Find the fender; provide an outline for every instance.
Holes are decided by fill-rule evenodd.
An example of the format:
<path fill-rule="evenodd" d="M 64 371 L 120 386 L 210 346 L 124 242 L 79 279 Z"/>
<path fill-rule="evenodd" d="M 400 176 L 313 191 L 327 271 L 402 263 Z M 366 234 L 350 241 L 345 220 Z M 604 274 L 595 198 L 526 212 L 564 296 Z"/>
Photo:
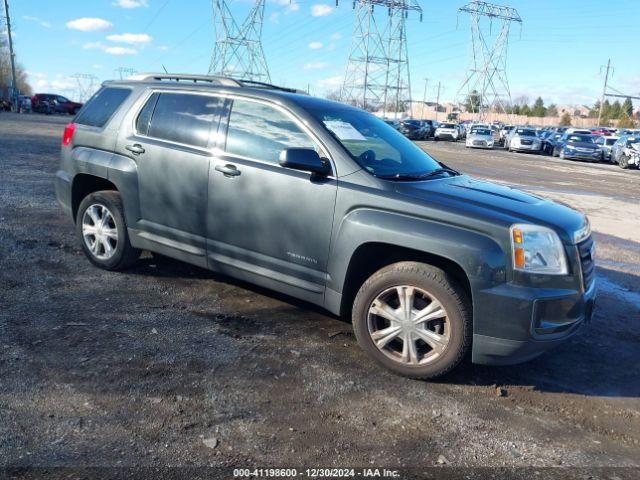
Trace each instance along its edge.
<path fill-rule="evenodd" d="M 507 256 L 496 240 L 481 232 L 424 218 L 394 212 L 362 208 L 352 211 L 344 218 L 337 228 L 330 257 L 328 289 L 332 290 L 340 295 L 344 292 L 346 276 L 350 261 L 358 247 L 371 242 L 388 244 L 442 257 L 460 266 L 468 277 L 474 300 L 478 291 L 503 283 L 506 277 Z"/>
<path fill-rule="evenodd" d="M 110 152 L 84 147 L 78 147 L 73 150 L 71 156 L 76 166 L 76 171 L 74 176 L 80 174 L 87 174 L 108 180 L 116 186 L 122 197 L 127 218 L 135 222 L 140 218 L 139 209 L 138 186 L 138 175 L 136 163 L 130 158 Z"/>

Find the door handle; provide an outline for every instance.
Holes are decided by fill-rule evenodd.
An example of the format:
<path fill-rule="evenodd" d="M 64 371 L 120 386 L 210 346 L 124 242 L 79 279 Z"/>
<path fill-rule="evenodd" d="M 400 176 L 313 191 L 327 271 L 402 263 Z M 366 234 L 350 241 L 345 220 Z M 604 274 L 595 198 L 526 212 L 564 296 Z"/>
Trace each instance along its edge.
<path fill-rule="evenodd" d="M 145 152 L 145 149 L 139 144 L 132 144 L 134 145 L 129 145 L 125 146 L 125 148 L 134 154 L 137 155 L 141 154 Z"/>
<path fill-rule="evenodd" d="M 222 173 L 227 177 L 233 177 L 238 176 L 242 173 L 234 166 L 236 165 L 228 164 L 223 166 L 219 165 L 215 165 L 215 170 L 220 172 Z"/>

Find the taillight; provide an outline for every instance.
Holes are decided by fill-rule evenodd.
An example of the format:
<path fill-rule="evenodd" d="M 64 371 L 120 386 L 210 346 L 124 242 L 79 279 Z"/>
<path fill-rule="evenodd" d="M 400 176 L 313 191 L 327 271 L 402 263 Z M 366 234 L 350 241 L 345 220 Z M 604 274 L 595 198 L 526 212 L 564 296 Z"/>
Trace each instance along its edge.
<path fill-rule="evenodd" d="M 70 123 L 66 125 L 62 138 L 62 146 L 67 146 L 71 143 L 76 127 L 75 123 Z"/>

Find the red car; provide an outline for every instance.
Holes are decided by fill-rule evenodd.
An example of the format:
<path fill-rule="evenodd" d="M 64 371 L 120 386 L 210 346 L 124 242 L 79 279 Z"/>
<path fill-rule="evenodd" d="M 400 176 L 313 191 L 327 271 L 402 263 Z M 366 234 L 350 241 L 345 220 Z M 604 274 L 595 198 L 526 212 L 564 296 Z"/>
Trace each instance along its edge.
<path fill-rule="evenodd" d="M 71 101 L 65 97 L 55 94 L 36 94 L 31 98 L 32 106 L 32 111 L 36 112 L 49 114 L 54 113 L 66 113 L 74 116 L 83 105 L 84 104 Z"/>
<path fill-rule="evenodd" d="M 590 130 L 593 135 L 602 136 L 611 136 L 612 134 L 609 130 L 602 128 L 598 128 L 600 129 L 590 129 Z"/>

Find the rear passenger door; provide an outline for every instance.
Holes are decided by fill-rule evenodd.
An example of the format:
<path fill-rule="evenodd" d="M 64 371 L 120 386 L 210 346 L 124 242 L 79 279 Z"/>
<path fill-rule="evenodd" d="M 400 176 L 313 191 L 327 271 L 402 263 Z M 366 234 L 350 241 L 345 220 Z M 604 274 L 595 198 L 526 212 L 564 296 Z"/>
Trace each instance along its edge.
<path fill-rule="evenodd" d="M 209 258 L 211 267 L 244 279 L 312 301 L 321 302 L 326 281 L 326 267 L 332 228 L 337 182 L 333 174 L 319 179 L 310 173 L 281 167 L 278 162 L 280 152 L 287 148 L 315 148 L 322 158 L 327 156 L 322 146 L 293 115 L 283 108 L 263 101 L 236 98 L 231 105 L 225 142 L 223 123 L 221 127 L 221 147 L 212 163 L 209 191 L 209 208 L 207 218 L 207 234 L 209 238 Z"/>
<path fill-rule="evenodd" d="M 133 120 L 133 125 L 121 135 L 118 144 L 119 153 L 128 156 L 136 163 L 139 201 L 139 217 L 136 223 L 137 234 L 145 240 L 153 243 L 159 252 L 168 247 L 170 255 L 181 251 L 185 259 L 201 265 L 206 264 L 205 220 L 206 216 L 209 167 L 212 156 L 211 140 L 218 127 L 223 99 L 209 95 L 157 90 L 150 95 Z"/>

